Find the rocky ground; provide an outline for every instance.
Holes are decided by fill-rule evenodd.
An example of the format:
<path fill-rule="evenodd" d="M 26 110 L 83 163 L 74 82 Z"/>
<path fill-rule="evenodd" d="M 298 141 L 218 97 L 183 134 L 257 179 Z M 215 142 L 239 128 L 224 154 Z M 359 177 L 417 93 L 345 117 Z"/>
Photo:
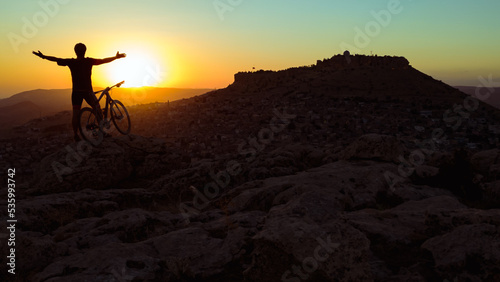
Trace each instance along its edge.
<path fill-rule="evenodd" d="M 107 140 L 81 159 L 81 163 L 59 181 L 52 167 L 53 162 L 64 162 L 68 150 L 62 150 L 43 159 L 30 186 L 20 187 L 18 196 L 17 267 L 19 280 L 36 281 L 274 281 L 444 281 L 495 281 L 499 279 L 500 243 L 499 233 L 500 209 L 494 209 L 500 202 L 497 172 L 500 165 L 499 150 L 479 152 L 468 158 L 482 198 L 471 201 L 469 195 L 449 188 L 438 179 L 447 171 L 460 172 L 452 155 L 435 157 L 437 161 L 418 168 L 415 174 L 391 188 L 383 175 L 387 172 L 397 173 L 398 164 L 390 160 L 406 150 L 393 136 L 367 135 L 337 153 L 307 146 L 290 145 L 267 152 L 248 163 L 236 155 L 217 162 L 232 164 L 230 169 L 212 171 L 217 165 L 206 160 L 190 164 L 182 153 L 168 148 L 162 141 L 133 135 Z M 76 144 L 71 146 L 78 153 Z"/>
<path fill-rule="evenodd" d="M 289 89 L 254 90 L 258 99 L 236 94 L 244 86 L 236 84 L 228 89 L 173 105 L 151 105 L 148 113 L 169 111 L 165 134 L 176 132 L 188 141 L 177 143 L 153 130 L 147 134 L 109 137 L 96 147 L 62 138 L 57 144 L 48 143 L 52 135 L 46 133 L 35 142 L 18 139 L 2 141 L 11 145 L 6 162 L 12 163 L 13 156 L 22 156 L 29 161 L 25 165 L 17 163 L 19 175 L 16 193 L 16 280 L 21 281 L 349 281 L 500 281 L 500 150 L 496 148 L 470 149 L 436 143 L 432 148 L 418 148 L 418 136 L 400 133 L 389 121 L 393 117 L 385 116 L 387 124 L 384 130 L 342 130 L 343 124 L 326 118 L 330 107 L 325 105 L 324 113 L 317 104 L 327 103 L 327 98 L 314 92 L 303 104 L 297 97 L 308 97 L 301 91 L 288 93 Z M 379 100 L 370 98 L 345 109 L 357 113 L 356 120 L 366 118 L 364 109 L 380 105 Z M 191 118 L 194 111 L 214 107 L 220 110 L 204 118 Z M 294 111 L 280 112 L 278 121 L 272 109 L 285 103 Z M 221 101 L 237 101 L 233 103 L 234 111 L 221 109 Z M 464 97 L 460 96 L 443 107 L 443 111 Z M 7 208 L 0 211 L 3 223 L 7 218 Z M 1 244 L 0 249 L 3 254 L 8 252 L 6 244 Z M 8 258 L 2 254 L 0 262 L 5 266 Z M 7 198 L 7 191 L 2 188 L 0 198 Z M 344 100 L 334 100 L 337 106 L 345 105 Z M 260 114 L 247 116 L 243 109 Z M 402 102 L 401 112 L 408 113 L 406 105 Z M 377 126 L 377 122 L 369 121 L 367 126 Z M 212 122 L 210 131 L 203 122 Z M 42 146 L 47 150 L 37 155 Z M 195 128 L 204 128 L 203 135 Z M 290 94 L 294 99 L 284 100 Z"/>

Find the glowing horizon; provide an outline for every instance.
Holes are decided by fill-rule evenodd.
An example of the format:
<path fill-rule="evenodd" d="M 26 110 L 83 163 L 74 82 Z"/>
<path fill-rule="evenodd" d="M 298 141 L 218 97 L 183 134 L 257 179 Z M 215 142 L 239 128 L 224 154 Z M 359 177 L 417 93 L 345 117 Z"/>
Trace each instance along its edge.
<path fill-rule="evenodd" d="M 107 1 L 41 0 L 37 1 L 12 1 L 4 3 L 0 15 L 3 36 L 0 45 L 2 56 L 0 98 L 31 89 L 59 89 L 72 87 L 68 68 L 35 57 L 31 52 L 39 50 L 48 55 L 67 58 L 75 57 L 73 46 L 80 41 L 87 44 L 87 57 L 103 58 L 113 56 L 119 51 L 127 54 L 126 58 L 93 69 L 93 87 L 104 87 L 125 79 L 124 87 L 149 86 L 180 88 L 222 88 L 233 82 L 234 73 L 256 69 L 277 70 L 313 64 L 319 59 L 329 58 L 349 48 L 352 53 L 405 56 L 415 68 L 451 85 L 477 85 L 479 77 L 493 76 L 494 81 L 500 81 L 500 39 L 491 33 L 491 27 L 500 26 L 500 19 L 496 14 L 500 7 L 500 2 L 459 0 L 452 3 L 402 0 L 358 1 L 332 1 L 320 0 L 312 2 L 276 0 L 272 2 L 260 0 L 168 1 L 153 0 L 138 2 Z"/>

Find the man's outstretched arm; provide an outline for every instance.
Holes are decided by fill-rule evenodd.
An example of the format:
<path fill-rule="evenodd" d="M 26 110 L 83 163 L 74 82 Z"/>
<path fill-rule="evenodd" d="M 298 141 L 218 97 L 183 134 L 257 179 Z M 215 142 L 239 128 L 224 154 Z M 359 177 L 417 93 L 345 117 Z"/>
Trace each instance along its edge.
<path fill-rule="evenodd" d="M 95 59 L 94 65 L 98 65 L 111 62 L 117 59 L 121 58 L 126 57 L 126 54 L 117 52 L 115 56 L 113 57 L 106 58 L 102 59 Z"/>
<path fill-rule="evenodd" d="M 61 58 L 59 58 L 51 56 L 47 56 L 43 54 L 39 51 L 37 52 L 33 51 L 33 54 L 43 59 L 45 59 L 51 61 L 57 62 L 61 60 Z"/>

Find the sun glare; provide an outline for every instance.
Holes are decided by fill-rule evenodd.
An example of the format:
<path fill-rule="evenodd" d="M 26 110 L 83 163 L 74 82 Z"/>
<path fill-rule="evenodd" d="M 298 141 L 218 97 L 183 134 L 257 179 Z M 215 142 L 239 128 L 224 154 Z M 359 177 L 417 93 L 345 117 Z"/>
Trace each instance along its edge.
<path fill-rule="evenodd" d="M 109 78 L 114 82 L 125 81 L 124 87 L 132 87 L 155 86 L 161 83 L 164 78 L 163 75 L 165 72 L 165 67 L 159 59 L 155 57 L 148 51 L 135 48 L 135 49 L 129 48 L 131 49 L 124 48 L 124 52 L 127 57 L 114 61 L 116 62 L 111 63 L 106 71 Z"/>

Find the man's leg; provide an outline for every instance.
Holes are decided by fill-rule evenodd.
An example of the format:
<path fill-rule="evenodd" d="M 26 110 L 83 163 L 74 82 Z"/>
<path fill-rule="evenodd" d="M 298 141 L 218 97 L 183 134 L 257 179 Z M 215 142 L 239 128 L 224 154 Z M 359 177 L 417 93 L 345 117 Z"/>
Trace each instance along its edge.
<path fill-rule="evenodd" d="M 107 126 L 104 122 L 103 110 L 102 109 L 100 105 L 99 101 L 93 92 L 89 92 L 84 98 L 88 104 L 92 107 L 95 115 L 96 115 L 100 130 L 104 133 L 104 137 L 109 137 L 111 136 L 107 131 L 106 133 L 106 129 L 109 129 L 109 119 Z"/>
<path fill-rule="evenodd" d="M 75 105 L 73 105 L 73 114 L 72 123 L 74 134 L 74 140 L 77 142 L 81 140 L 81 139 L 78 134 L 79 118 L 80 114 L 80 110 L 81 106 Z"/>
<path fill-rule="evenodd" d="M 81 105 L 82 105 L 83 99 L 82 95 L 78 92 L 73 90 L 71 99 L 72 99 L 73 110 L 72 125 L 74 133 L 74 138 L 75 142 L 77 142 L 81 140 L 81 139 L 78 134 L 79 120 Z"/>
<path fill-rule="evenodd" d="M 89 92 L 84 98 L 87 103 L 92 107 L 96 116 L 97 117 L 99 122 L 103 119 L 102 112 L 99 102 L 97 99 L 97 98 L 93 92 Z"/>
<path fill-rule="evenodd" d="M 99 122 L 100 123 L 103 118 L 103 112 L 101 107 L 99 103 L 97 101 L 96 103 L 92 105 L 92 107 L 94 111 Z"/>

